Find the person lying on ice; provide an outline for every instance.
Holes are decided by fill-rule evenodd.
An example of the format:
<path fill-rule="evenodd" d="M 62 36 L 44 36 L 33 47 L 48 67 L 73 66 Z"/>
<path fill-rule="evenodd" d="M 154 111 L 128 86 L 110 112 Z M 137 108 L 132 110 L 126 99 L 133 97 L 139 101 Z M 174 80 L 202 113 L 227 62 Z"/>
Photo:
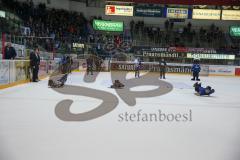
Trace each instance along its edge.
<path fill-rule="evenodd" d="M 213 89 L 211 88 L 213 87 L 208 86 L 205 88 L 201 86 L 201 83 L 197 83 L 199 82 L 195 83 L 193 87 L 194 87 L 196 92 L 197 92 L 197 95 L 202 96 L 207 95 L 209 96 L 216 91 Z"/>
<path fill-rule="evenodd" d="M 64 86 L 66 81 L 67 81 L 67 78 L 68 74 L 61 74 L 63 75 L 55 76 L 51 77 L 48 82 L 48 86 L 52 88 L 59 88 Z"/>
<path fill-rule="evenodd" d="M 125 85 L 120 82 L 119 80 L 115 80 L 114 84 L 110 87 L 116 89 L 120 89 L 124 87 Z"/>

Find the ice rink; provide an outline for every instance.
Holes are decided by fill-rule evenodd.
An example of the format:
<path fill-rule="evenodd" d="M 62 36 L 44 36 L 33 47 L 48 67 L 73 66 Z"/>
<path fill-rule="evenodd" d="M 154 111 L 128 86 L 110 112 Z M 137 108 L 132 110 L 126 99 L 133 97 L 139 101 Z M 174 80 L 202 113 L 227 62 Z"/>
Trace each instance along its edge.
<path fill-rule="evenodd" d="M 173 90 L 167 94 L 161 96 L 148 98 L 138 98 L 135 106 L 129 106 L 119 97 L 114 89 L 108 88 L 111 84 L 111 78 L 110 73 L 100 73 L 97 79 L 94 83 L 85 83 L 83 80 L 83 73 L 72 73 L 68 79 L 67 84 L 86 87 L 106 91 L 118 97 L 119 102 L 115 109 L 107 114 L 95 119 L 83 122 L 79 121 L 63 121 L 58 118 L 55 113 L 55 108 L 58 103 L 65 99 L 72 99 L 74 102 L 71 107 L 71 113 L 80 113 L 92 110 L 97 105 L 101 103 L 101 100 L 82 96 L 65 95 L 57 92 L 47 86 L 47 79 L 43 80 L 38 83 L 29 83 L 6 89 L 0 91 L 0 160 L 161 160 L 240 160 L 240 77 L 201 77 L 202 86 L 211 85 L 217 92 L 210 97 L 199 97 L 194 94 L 194 90 L 192 86 L 194 83 L 189 75 L 167 75 L 166 81 L 173 85 Z M 135 115 L 139 112 L 148 114 L 157 113 L 161 110 L 162 113 L 171 114 L 190 114 L 187 121 L 138 121 L 124 120 L 120 117 L 126 113 Z M 154 86 L 144 86 L 132 88 L 137 91 L 154 89 Z M 133 73 L 129 73 L 128 78 L 134 77 Z"/>

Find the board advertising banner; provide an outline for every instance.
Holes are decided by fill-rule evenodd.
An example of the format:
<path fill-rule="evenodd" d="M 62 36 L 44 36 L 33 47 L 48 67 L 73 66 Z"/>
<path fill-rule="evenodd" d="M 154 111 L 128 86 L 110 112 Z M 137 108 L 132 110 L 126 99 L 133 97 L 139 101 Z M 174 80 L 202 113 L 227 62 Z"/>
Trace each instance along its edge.
<path fill-rule="evenodd" d="M 235 70 L 235 76 L 240 76 L 240 67 L 236 67 Z"/>
<path fill-rule="evenodd" d="M 116 71 L 134 71 L 135 69 L 135 64 L 130 62 L 112 62 L 111 65 L 111 70 Z M 184 65 L 172 64 L 168 64 L 167 68 L 167 72 L 170 73 L 185 73 L 190 74 L 191 72 L 191 65 Z M 159 64 L 157 63 L 143 63 L 141 67 L 141 70 L 149 71 L 154 72 L 159 72 L 160 70 Z"/>
<path fill-rule="evenodd" d="M 43 60 L 40 62 L 39 69 L 39 76 L 43 76 L 47 75 L 48 68 L 47 61 Z"/>
<path fill-rule="evenodd" d="M 234 76 L 235 74 L 235 66 L 220 66 L 210 65 L 209 68 L 209 74 L 212 75 L 219 75 L 230 76 Z"/>
<path fill-rule="evenodd" d="M 15 77 L 14 81 L 27 80 L 29 76 L 29 75 L 30 62 L 28 61 L 14 61 L 14 63 L 15 69 L 14 67 L 15 73 Z"/>
<path fill-rule="evenodd" d="M 9 61 L 0 61 L 0 85 L 6 84 L 10 83 L 10 79 L 9 74 L 10 70 Z"/>

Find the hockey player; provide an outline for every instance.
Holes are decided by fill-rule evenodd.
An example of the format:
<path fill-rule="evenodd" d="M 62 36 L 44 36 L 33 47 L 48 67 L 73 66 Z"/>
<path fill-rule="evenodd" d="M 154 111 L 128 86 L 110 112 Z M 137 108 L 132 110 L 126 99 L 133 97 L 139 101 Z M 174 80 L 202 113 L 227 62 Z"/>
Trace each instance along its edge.
<path fill-rule="evenodd" d="M 194 80 L 200 81 L 199 76 L 199 72 L 200 74 L 201 68 L 199 62 L 199 60 L 197 59 L 195 59 L 193 64 L 192 67 L 193 78 L 190 80 L 196 81 Z"/>
<path fill-rule="evenodd" d="M 87 74 L 88 76 L 90 71 L 92 76 L 93 74 L 93 57 L 92 56 L 90 57 L 86 60 L 87 66 Z"/>
<path fill-rule="evenodd" d="M 163 79 L 161 78 L 165 79 L 166 77 L 165 78 L 167 64 L 165 60 L 163 59 L 162 58 L 160 62 L 159 60 L 160 75 L 160 79 Z"/>
<path fill-rule="evenodd" d="M 48 82 L 48 86 L 52 88 L 59 88 L 64 86 L 66 81 L 67 81 L 67 78 L 68 74 L 61 74 L 63 75 L 55 76 L 51 77 Z"/>
<path fill-rule="evenodd" d="M 194 87 L 196 92 L 197 92 L 197 95 L 202 96 L 207 95 L 209 96 L 216 91 L 213 89 L 211 88 L 213 87 L 208 86 L 205 88 L 201 86 L 201 83 L 197 83 L 199 82 L 195 83 L 193 87 Z"/>
<path fill-rule="evenodd" d="M 140 72 L 141 62 L 137 57 L 134 61 L 135 73 L 135 78 L 139 78 L 140 76 Z"/>
<path fill-rule="evenodd" d="M 124 87 L 125 85 L 120 82 L 119 80 L 115 80 L 114 84 L 110 87 L 116 89 L 120 89 Z"/>

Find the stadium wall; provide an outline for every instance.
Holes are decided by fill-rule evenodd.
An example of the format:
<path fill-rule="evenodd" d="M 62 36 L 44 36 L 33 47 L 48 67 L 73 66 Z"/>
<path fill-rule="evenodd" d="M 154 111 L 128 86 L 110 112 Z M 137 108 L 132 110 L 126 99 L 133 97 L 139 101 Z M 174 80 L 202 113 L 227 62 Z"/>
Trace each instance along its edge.
<path fill-rule="evenodd" d="M 43 3 L 47 5 L 45 6 L 49 8 L 53 8 L 60 9 L 69 10 L 70 6 L 69 8 L 69 0 L 33 0 L 33 3 L 36 5 L 40 4 L 38 3 Z M 26 0 L 17 0 L 20 2 L 26 2 Z M 48 3 L 49 2 L 51 3 Z"/>
<path fill-rule="evenodd" d="M 125 26 L 128 30 L 130 22 L 133 20 L 136 22 L 139 21 L 144 21 L 145 24 L 151 24 L 149 25 L 164 27 L 164 23 L 166 20 L 166 18 L 145 17 L 139 17 L 133 16 L 135 17 L 116 16 L 106 16 L 105 13 L 105 8 L 88 7 L 87 8 L 85 3 L 70 1 L 69 6 L 70 7 L 69 10 L 78 12 L 82 12 L 88 18 L 90 18 L 94 16 L 100 16 L 104 19 L 107 20 L 124 21 Z M 184 22 L 176 23 L 180 26 L 185 26 L 190 22 L 191 22 L 193 27 L 195 26 L 199 26 L 208 27 L 214 23 L 215 25 L 220 27 L 226 31 L 230 30 L 229 29 L 229 26 L 234 25 L 240 25 L 240 21 L 229 21 L 209 20 L 196 20 L 188 19 Z"/>
<path fill-rule="evenodd" d="M 48 8 L 52 8 L 63 9 L 71 11 L 81 12 L 88 18 L 90 18 L 94 16 L 100 16 L 105 19 L 107 20 L 124 21 L 125 25 L 125 26 L 128 30 L 130 22 L 134 19 L 134 21 L 144 21 L 145 23 L 146 24 L 160 26 L 161 28 L 164 27 L 164 23 L 166 20 L 166 18 L 143 17 L 133 17 L 113 16 L 106 16 L 105 13 L 105 8 L 90 7 L 86 7 L 86 3 L 73 1 L 65 0 L 49 0 L 50 2 L 48 5 L 48 0 L 34 0 L 34 4 L 36 5 L 40 3 L 45 3 Z M 188 19 L 184 22 L 178 23 L 179 26 L 184 26 L 190 22 L 191 22 L 193 27 L 195 26 L 199 26 L 208 27 L 213 23 L 217 26 L 219 26 L 226 31 L 230 30 L 229 29 L 229 26 L 234 25 L 240 25 L 240 21 L 228 21 L 208 20 L 196 20 Z M 17 0 L 23 2 L 27 0 Z"/>

